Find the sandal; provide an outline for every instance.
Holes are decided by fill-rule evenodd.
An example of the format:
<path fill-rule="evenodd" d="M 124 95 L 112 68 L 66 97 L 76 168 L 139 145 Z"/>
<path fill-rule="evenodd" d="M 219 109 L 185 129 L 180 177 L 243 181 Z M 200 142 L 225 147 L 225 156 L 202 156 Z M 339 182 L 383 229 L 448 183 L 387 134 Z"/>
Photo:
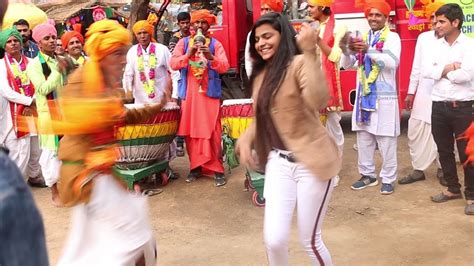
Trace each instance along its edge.
<path fill-rule="evenodd" d="M 150 197 L 156 195 L 157 195 L 163 192 L 163 189 L 145 189 L 144 191 L 143 189 L 142 195 Z"/>
<path fill-rule="evenodd" d="M 462 197 L 461 193 L 453 194 L 452 196 L 448 196 L 442 192 L 434 196 L 431 196 L 431 200 L 434 202 L 439 203 L 448 202 L 446 201 L 457 199 L 461 199 Z"/>

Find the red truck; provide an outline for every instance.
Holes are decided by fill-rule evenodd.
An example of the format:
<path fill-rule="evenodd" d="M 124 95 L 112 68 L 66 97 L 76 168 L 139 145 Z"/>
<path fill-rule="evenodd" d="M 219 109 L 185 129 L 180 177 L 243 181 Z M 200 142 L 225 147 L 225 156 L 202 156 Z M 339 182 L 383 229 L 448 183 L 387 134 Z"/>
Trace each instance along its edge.
<path fill-rule="evenodd" d="M 260 0 L 218 0 L 214 2 L 203 0 L 189 0 L 194 2 L 208 3 L 204 6 L 210 6 L 211 11 L 218 15 L 220 23 L 211 27 L 212 35 L 223 44 L 230 62 L 230 71 L 222 77 L 224 83 L 224 98 L 243 98 L 249 95 L 245 81 L 246 79 L 243 56 L 247 35 L 253 23 L 260 15 Z M 412 62 L 417 38 L 420 33 L 429 29 L 429 24 L 419 6 L 415 6 L 414 11 L 423 24 L 409 26 L 409 14 L 404 0 L 387 0 L 392 9 L 388 23 L 391 29 L 399 34 L 402 42 L 402 51 L 397 75 L 400 106 L 404 107 L 403 101 L 407 93 Z M 345 23 L 350 31 L 358 30 L 363 31 L 370 29 L 362 11 L 354 7 L 354 0 L 336 0 L 332 8 L 336 19 Z M 354 103 L 356 83 L 356 74 L 354 70 L 341 70 L 341 81 L 344 107 L 344 111 L 351 111 Z M 291 14 L 297 14 L 287 7 L 287 12 L 292 20 Z"/>

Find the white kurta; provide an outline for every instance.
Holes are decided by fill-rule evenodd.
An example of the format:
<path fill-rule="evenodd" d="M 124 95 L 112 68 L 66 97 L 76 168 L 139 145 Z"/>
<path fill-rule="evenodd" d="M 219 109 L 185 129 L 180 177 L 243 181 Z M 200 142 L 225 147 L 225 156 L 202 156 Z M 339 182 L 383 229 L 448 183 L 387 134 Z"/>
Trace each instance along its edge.
<path fill-rule="evenodd" d="M 383 52 L 379 52 L 373 47 L 369 48 L 368 53 L 371 59 L 379 63 L 382 67 L 379 75 L 376 81 L 378 106 L 377 110 L 371 113 L 369 125 L 361 125 L 356 122 L 356 115 L 357 113 L 355 107 L 352 116 L 352 131 L 366 131 L 374 135 L 381 136 L 387 136 L 394 137 L 400 135 L 400 119 L 398 101 L 398 94 L 396 78 L 396 73 L 399 62 L 401 50 L 401 43 L 399 35 L 393 32 L 390 32 L 384 45 Z M 354 68 L 358 66 L 358 61 L 354 55 L 343 55 L 341 58 L 341 66 L 345 69 Z M 356 101 L 360 98 L 357 92 Z M 357 84 L 359 84 L 359 80 L 357 77 Z"/>
<path fill-rule="evenodd" d="M 166 46 L 158 43 L 153 43 L 155 46 L 156 64 L 155 73 L 155 98 L 149 98 L 143 87 L 138 69 L 138 61 L 137 48 L 138 44 L 131 47 L 127 54 L 127 63 L 123 78 L 123 86 L 126 91 L 131 91 L 135 100 L 135 103 L 142 104 L 156 103 L 160 102 L 169 83 L 172 75 L 172 81 L 173 91 L 177 91 L 177 83 L 179 79 L 179 72 L 173 70 L 169 67 L 169 63 L 171 56 L 171 54 Z M 149 74 L 149 59 L 150 57 L 149 52 L 152 42 L 147 48 L 143 50 L 144 69 L 147 79 Z"/>
<path fill-rule="evenodd" d="M 422 66 L 424 61 L 429 57 L 433 56 L 432 48 L 434 44 L 438 39 L 435 35 L 433 30 L 419 34 L 416 45 L 409 86 L 408 90 L 408 94 L 416 94 L 411 112 L 410 118 L 413 118 L 431 124 L 431 109 L 432 107 L 431 94 L 434 83 L 435 80 L 423 78 L 422 73 Z"/>
<path fill-rule="evenodd" d="M 408 124 L 408 144 L 412 161 L 412 165 L 415 170 L 425 171 L 436 159 L 438 154 L 436 145 L 431 132 L 431 111 L 432 107 L 431 92 L 434 84 L 434 80 L 423 78 L 422 73 L 422 65 L 428 58 L 433 56 L 433 52 L 431 48 L 438 39 L 435 35 L 434 31 L 429 31 L 420 34 L 417 40 L 408 91 L 408 94 L 415 94 L 413 106 Z"/>
<path fill-rule="evenodd" d="M 94 185 L 89 203 L 75 206 L 72 215 L 72 223 L 67 243 L 58 264 L 67 266 L 80 265 L 111 265 L 134 266 L 139 257 L 144 255 L 146 260 L 146 266 L 156 265 L 155 252 L 156 246 L 152 231 L 148 221 L 148 208 L 146 196 L 132 194 L 119 185 L 115 178 L 110 175 L 95 176 Z"/>
<path fill-rule="evenodd" d="M 27 135 L 19 139 L 17 138 L 14 130 L 10 106 L 10 102 L 12 102 L 28 106 L 32 104 L 33 98 L 18 93 L 11 88 L 7 79 L 7 70 L 5 64 L 5 59 L 0 59 L 0 102 L 1 100 L 0 108 L 0 145 L 6 146 L 10 151 L 9 157 L 14 161 L 20 169 L 23 175 L 27 175 L 26 171 L 27 169 L 28 161 L 30 157 L 30 136 Z"/>

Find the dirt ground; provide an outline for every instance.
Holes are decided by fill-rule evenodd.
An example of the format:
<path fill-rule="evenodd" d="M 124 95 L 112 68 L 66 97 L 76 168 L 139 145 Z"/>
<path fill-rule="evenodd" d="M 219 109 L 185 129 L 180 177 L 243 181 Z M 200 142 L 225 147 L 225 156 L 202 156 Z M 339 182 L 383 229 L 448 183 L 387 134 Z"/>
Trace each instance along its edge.
<path fill-rule="evenodd" d="M 427 172 L 427 180 L 409 185 L 395 187 L 395 194 L 386 197 L 379 193 L 380 186 L 352 192 L 350 185 L 359 178 L 357 167 L 357 152 L 352 149 L 356 135 L 350 131 L 350 119 L 344 116 L 343 123 L 346 133 L 344 161 L 340 184 L 334 191 L 323 229 L 324 240 L 330 251 L 335 265 L 472 265 L 474 255 L 472 243 L 474 239 L 474 218 L 463 214 L 465 201 L 458 200 L 442 204 L 434 204 L 428 198 L 442 189 L 435 178 L 436 168 L 434 164 Z M 150 218 L 158 244 L 159 254 L 159 265 L 266 265 L 266 257 L 262 239 L 263 208 L 254 207 L 251 202 L 251 193 L 243 191 L 244 169 L 240 167 L 228 174 L 228 184 L 221 188 L 214 188 L 212 179 L 201 179 L 189 185 L 181 178 L 164 187 L 164 192 L 149 198 Z M 50 201 L 50 192 L 46 189 L 34 189 L 33 193 L 43 216 L 51 265 L 55 265 L 59 257 L 68 232 L 70 213 L 69 209 L 53 207 Z M 399 177 L 406 175 L 411 169 L 407 143 L 405 117 L 398 146 Z M 294 223 L 290 243 L 290 265 L 310 265 L 298 242 L 296 226 Z M 171 163 L 173 167 L 183 178 L 188 172 L 186 159 L 180 158 Z M 378 156 L 378 167 L 380 167 L 380 156 Z"/>

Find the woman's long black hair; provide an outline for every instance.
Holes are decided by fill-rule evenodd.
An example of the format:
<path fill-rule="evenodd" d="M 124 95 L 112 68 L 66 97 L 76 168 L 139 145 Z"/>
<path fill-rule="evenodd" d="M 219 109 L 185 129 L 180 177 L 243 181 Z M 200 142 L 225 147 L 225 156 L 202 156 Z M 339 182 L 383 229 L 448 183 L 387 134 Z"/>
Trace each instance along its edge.
<path fill-rule="evenodd" d="M 285 75 L 287 67 L 294 55 L 301 53 L 297 46 L 295 37 L 296 33 L 294 29 L 289 22 L 287 18 L 280 14 L 272 12 L 261 17 L 257 20 L 252 29 L 250 37 L 250 54 L 253 60 L 253 70 L 250 79 L 251 84 L 253 85 L 254 78 L 267 67 L 267 71 L 262 84 L 262 89 L 268 87 L 274 90 L 278 88 Z M 258 53 L 255 47 L 256 42 L 255 37 L 255 29 L 263 25 L 268 23 L 274 29 L 280 33 L 281 37 L 279 46 L 271 61 L 265 61 Z"/>
<path fill-rule="evenodd" d="M 290 23 L 287 18 L 278 13 L 269 13 L 258 19 L 253 27 L 250 37 L 250 54 L 254 61 L 252 74 L 249 80 L 253 88 L 255 79 L 264 69 L 266 71 L 257 99 L 257 108 L 256 112 L 257 126 L 257 141 L 265 139 L 265 123 L 262 123 L 268 115 L 273 94 L 280 89 L 282 82 L 286 77 L 287 70 L 290 63 L 294 56 L 301 53 L 296 43 L 296 32 Z M 267 24 L 280 33 L 281 37 L 279 45 L 275 53 L 271 59 L 266 61 L 259 55 L 255 47 L 256 42 L 255 37 L 255 29 L 265 24 Z M 265 153 L 269 152 L 268 147 L 262 147 L 265 151 L 257 149 L 257 153 Z M 267 154 L 258 154 L 261 156 Z"/>

